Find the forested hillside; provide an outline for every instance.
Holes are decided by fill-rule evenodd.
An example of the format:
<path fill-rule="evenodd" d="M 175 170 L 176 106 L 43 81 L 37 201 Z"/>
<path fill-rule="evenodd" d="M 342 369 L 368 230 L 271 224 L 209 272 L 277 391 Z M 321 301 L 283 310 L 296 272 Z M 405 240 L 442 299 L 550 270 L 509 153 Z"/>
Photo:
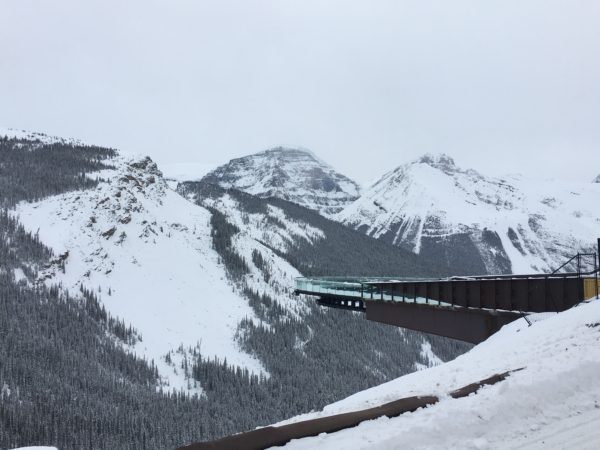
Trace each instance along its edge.
<path fill-rule="evenodd" d="M 235 213 L 242 216 L 242 223 L 249 223 L 247 219 L 249 215 L 257 215 L 269 225 L 284 230 L 286 226 L 279 217 L 269 214 L 269 209 L 275 207 L 284 212 L 286 217 L 293 221 L 307 224 L 321 231 L 323 235 L 316 239 L 288 239 L 283 250 L 264 240 L 261 242 L 288 261 L 305 276 L 350 276 L 354 275 L 371 276 L 443 276 L 452 274 L 452 269 L 441 261 L 422 257 L 402 248 L 398 248 L 342 225 L 338 222 L 328 219 L 312 210 L 297 204 L 276 197 L 262 198 L 234 189 L 224 189 L 212 183 L 202 181 L 179 183 L 178 190 L 181 194 L 194 200 L 201 204 L 221 209 L 223 213 L 231 216 Z M 235 202 L 235 209 L 219 200 L 230 198 Z"/>
<path fill-rule="evenodd" d="M 112 168 L 109 160 L 117 154 L 115 150 L 91 146 L 76 145 L 59 142 L 45 143 L 39 140 L 16 139 L 5 136 L 0 136 L 0 191 L 4 206 L 11 206 L 22 200 L 34 201 L 52 195 L 71 190 L 84 189 L 94 187 L 98 182 L 98 176 L 88 176 L 101 170 Z"/>
<path fill-rule="evenodd" d="M 239 347 L 259 358 L 269 375 L 256 374 L 210 355 L 205 355 L 197 348 L 181 348 L 163 357 L 189 377 L 189 383 L 198 385 L 202 395 L 162 390 L 156 362 L 146 360 L 132 352 L 132 345 L 145 339 L 132 323 L 127 323 L 103 307 L 103 296 L 110 295 L 82 281 L 78 289 L 69 291 L 40 276 L 51 266 L 64 271 L 68 256 L 55 254 L 41 242 L 38 235 L 22 228 L 11 207 L 21 200 L 37 200 L 63 192 L 94 188 L 102 182 L 101 172 L 119 163 L 113 150 L 62 142 L 45 143 L 20 139 L 3 139 L 0 155 L 1 181 L 0 258 L 0 449 L 29 445 L 54 445 L 61 449 L 162 449 L 213 438 L 267 424 L 317 408 L 355 392 L 432 363 L 423 348 L 429 342 L 437 356 L 448 360 L 467 349 L 463 344 L 371 323 L 356 313 L 326 310 L 292 296 L 281 275 L 296 265 L 304 273 L 346 273 L 352 269 L 375 275 L 388 267 L 376 255 L 387 257 L 399 274 L 428 269 L 415 259 L 408 259 L 396 249 L 388 253 L 383 244 L 320 217 L 317 213 L 283 202 L 257 199 L 243 194 L 231 193 L 249 223 L 219 201 L 224 192 L 210 197 L 212 244 L 228 271 L 229 280 L 222 280 L 244 295 L 259 320 L 248 318 L 238 324 L 237 339 Z M 307 238 L 260 243 L 246 238 L 253 224 L 250 215 L 267 207 L 275 230 L 283 234 L 294 223 Z M 348 253 L 339 253 L 339 249 L 349 245 Z M 176 258 L 172 269 L 177 273 Z"/>

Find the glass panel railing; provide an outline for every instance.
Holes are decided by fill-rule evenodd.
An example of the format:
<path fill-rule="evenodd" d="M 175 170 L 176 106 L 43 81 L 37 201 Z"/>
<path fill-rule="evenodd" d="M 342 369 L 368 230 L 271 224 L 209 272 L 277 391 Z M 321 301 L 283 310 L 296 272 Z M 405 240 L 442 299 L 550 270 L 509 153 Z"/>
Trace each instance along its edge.
<path fill-rule="evenodd" d="M 354 280 L 338 279 L 312 279 L 298 278 L 296 281 L 296 289 L 306 292 L 312 292 L 320 294 L 329 293 L 327 294 L 360 297 L 361 297 L 361 292 L 362 284 Z"/>
<path fill-rule="evenodd" d="M 428 281 L 428 279 L 387 277 L 383 278 L 361 277 L 354 278 L 346 277 L 322 277 L 318 278 L 297 278 L 295 281 L 296 285 L 296 289 L 307 293 L 336 295 L 346 297 L 353 297 L 385 301 L 438 305 L 441 306 L 451 306 L 450 304 L 422 297 L 403 296 L 397 292 L 394 293 L 393 287 L 385 283 L 398 282 Z"/>

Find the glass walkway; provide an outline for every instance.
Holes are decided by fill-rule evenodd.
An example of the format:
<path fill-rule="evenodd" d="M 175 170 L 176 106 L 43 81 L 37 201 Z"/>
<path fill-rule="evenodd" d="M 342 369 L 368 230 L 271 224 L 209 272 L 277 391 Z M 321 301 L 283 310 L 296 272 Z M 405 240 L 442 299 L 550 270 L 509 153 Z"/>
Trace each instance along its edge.
<path fill-rule="evenodd" d="M 374 300 L 428 304 L 432 304 L 440 306 L 450 306 L 450 304 L 418 295 L 415 289 L 410 293 L 393 289 L 398 283 L 418 283 L 438 281 L 438 279 L 424 278 L 375 277 L 328 277 L 306 278 L 296 278 L 296 292 L 308 295 L 339 297 L 347 298 L 352 297 L 365 300 Z"/>
<path fill-rule="evenodd" d="M 364 312 L 368 320 L 439 335 L 474 343 L 481 342 L 505 325 L 530 313 L 557 312 L 566 310 L 584 301 L 600 297 L 600 286 L 598 262 L 600 255 L 590 254 L 577 254 L 554 272 L 545 274 L 455 276 L 447 278 L 349 277 L 331 277 L 299 278 L 295 280 L 295 293 L 316 297 L 320 306 Z M 593 271 L 588 272 L 582 271 L 581 258 L 590 255 L 594 257 Z M 577 272 L 560 272 L 565 266 L 576 261 Z"/>

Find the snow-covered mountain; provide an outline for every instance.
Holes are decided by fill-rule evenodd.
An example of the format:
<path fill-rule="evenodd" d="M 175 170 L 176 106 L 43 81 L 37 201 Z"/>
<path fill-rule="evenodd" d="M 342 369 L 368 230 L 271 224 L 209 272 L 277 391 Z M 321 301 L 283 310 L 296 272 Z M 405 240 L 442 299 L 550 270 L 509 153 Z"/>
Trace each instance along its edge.
<path fill-rule="evenodd" d="M 276 197 L 291 201 L 318 211 L 327 216 L 340 211 L 345 206 L 359 197 L 359 186 L 353 181 L 337 172 L 308 150 L 279 147 L 241 158 L 234 159 L 206 175 L 202 181 L 213 183 L 225 188 L 233 188 L 262 197 Z"/>
<path fill-rule="evenodd" d="M 110 448 L 172 448 L 186 440 L 204 440 L 248 429 L 320 407 L 332 401 L 406 373 L 454 358 L 469 347 L 446 339 L 368 322 L 362 315 L 325 308 L 294 294 L 294 278 L 301 275 L 394 274 L 400 275 L 439 274 L 439 269 L 419 256 L 367 236 L 300 205 L 274 197 L 264 198 L 204 182 L 178 183 L 165 179 L 155 163 L 147 157 L 124 158 L 116 150 L 77 144 L 74 140 L 43 139 L 34 133 L 22 133 L 1 141 L 0 214 L 1 294 L 13 302 L 0 309 L 1 328 L 19 340 L 17 347 L 4 338 L 1 342 L 0 398 L 13 416 L 23 414 L 23 422 L 38 424 L 46 430 L 60 430 L 60 442 L 33 427 L 16 426 L 1 435 L 3 449 L 35 441 L 53 443 L 65 448 L 92 440 Z M 74 415 L 95 426 L 93 438 L 83 427 L 74 439 L 67 429 Z M 136 434 L 127 423 L 152 423 L 144 435 Z M 32 378 L 20 376 L 22 367 L 32 372 Z M 328 377 L 314 377 L 314 373 L 329 373 Z"/>
<path fill-rule="evenodd" d="M 268 376 L 288 371 L 271 362 L 273 341 L 297 343 L 292 354 L 287 354 L 288 364 L 305 365 L 295 373 L 311 384 L 308 373 L 323 363 L 314 355 L 329 351 L 332 340 L 311 338 L 312 334 L 333 327 L 340 336 L 361 336 L 365 351 L 362 358 L 350 357 L 346 349 L 331 358 L 342 368 L 351 363 L 357 376 L 351 381 L 357 387 L 376 383 L 403 372 L 429 365 L 432 357 L 414 350 L 430 344 L 436 357 L 448 358 L 460 353 L 461 349 L 414 333 L 405 338 L 408 343 L 400 350 L 387 353 L 386 348 L 395 346 L 398 336 L 397 330 L 369 325 L 370 329 L 361 330 L 365 319 L 352 315 L 324 312 L 294 295 L 294 278 L 304 273 L 347 274 L 358 267 L 366 274 L 383 275 L 392 266 L 395 275 L 437 274 L 435 266 L 429 267 L 417 256 L 366 236 L 299 205 L 276 198 L 264 199 L 236 190 L 226 190 L 206 182 L 183 184 L 176 190 L 150 158 L 112 156 L 105 169 L 87 174 L 97 184 L 51 196 L 42 196 L 40 201 L 17 203 L 16 212 L 22 224 L 55 252 L 53 262 L 39 275 L 39 281 L 51 286 L 57 283 L 76 296 L 81 289 L 92 291 L 109 313 L 135 328 L 141 337 L 129 350 L 155 363 L 165 387 L 197 392 L 203 391 L 202 382 L 191 371 L 198 354 L 206 361 L 226 361 L 229 366 Z M 29 133 L 18 136 L 15 145 L 24 150 L 49 144 Z M 374 359 L 381 367 L 376 374 L 371 369 Z M 219 190 L 215 195 L 205 195 L 203 189 Z M 305 401 L 314 404 L 312 391 Z M 346 394 L 352 383 L 343 387 Z"/>
<path fill-rule="evenodd" d="M 598 175 L 593 181 L 593 183 L 600 183 L 600 175 Z"/>
<path fill-rule="evenodd" d="M 230 288 L 224 268 L 212 246 L 209 211 L 184 199 L 168 187 L 156 165 L 148 157 L 130 160 L 119 158 L 114 161 L 117 170 L 102 173 L 108 181 L 91 190 L 77 191 L 52 197 L 36 203 L 20 203 L 16 212 L 27 229 L 39 232 L 40 239 L 58 255 L 64 270 L 57 265 L 50 266 L 41 276 L 50 283 L 60 283 L 72 292 L 78 292 L 80 284 L 96 290 L 109 312 L 134 325 L 143 337 L 133 350 L 156 363 L 167 385 L 179 389 L 187 386 L 187 377 L 175 363 L 168 365 L 164 356 L 180 348 L 198 348 L 206 356 L 217 356 L 257 373 L 264 371 L 259 361 L 241 350 L 234 340 L 239 320 L 256 317 L 245 299 Z"/>
<path fill-rule="evenodd" d="M 460 169 L 447 155 L 427 156 L 401 166 L 385 175 L 362 194 L 358 200 L 336 215 L 336 219 L 370 235 L 420 254 L 445 260 L 460 274 L 493 273 L 522 273 L 545 271 L 559 266 L 577 250 L 592 250 L 596 237 L 600 235 L 600 212 L 595 206 L 600 196 L 600 184 L 531 181 L 519 176 L 500 178 L 487 177 L 473 170 Z"/>

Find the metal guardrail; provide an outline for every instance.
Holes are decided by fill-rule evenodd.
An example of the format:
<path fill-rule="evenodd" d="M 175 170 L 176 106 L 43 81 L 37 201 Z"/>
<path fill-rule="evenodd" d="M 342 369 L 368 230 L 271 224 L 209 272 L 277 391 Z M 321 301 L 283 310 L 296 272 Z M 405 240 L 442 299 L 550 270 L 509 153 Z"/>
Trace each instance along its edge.
<path fill-rule="evenodd" d="M 592 275 L 595 279 L 596 298 L 600 297 L 599 265 L 600 259 L 600 239 L 598 239 L 599 254 L 591 253 L 578 253 L 557 269 L 548 274 L 463 276 L 437 279 L 426 278 L 376 277 L 336 277 L 296 278 L 296 292 L 321 297 L 320 303 L 329 306 L 349 309 L 364 310 L 364 301 L 373 300 L 462 307 L 525 312 L 538 312 L 559 311 L 567 309 L 584 300 L 589 293 L 589 280 Z M 582 263 L 585 258 L 593 258 L 594 271 L 582 272 Z M 559 273 L 563 269 L 571 265 L 575 260 L 577 272 Z M 360 299 L 354 303 L 352 299 Z"/>

